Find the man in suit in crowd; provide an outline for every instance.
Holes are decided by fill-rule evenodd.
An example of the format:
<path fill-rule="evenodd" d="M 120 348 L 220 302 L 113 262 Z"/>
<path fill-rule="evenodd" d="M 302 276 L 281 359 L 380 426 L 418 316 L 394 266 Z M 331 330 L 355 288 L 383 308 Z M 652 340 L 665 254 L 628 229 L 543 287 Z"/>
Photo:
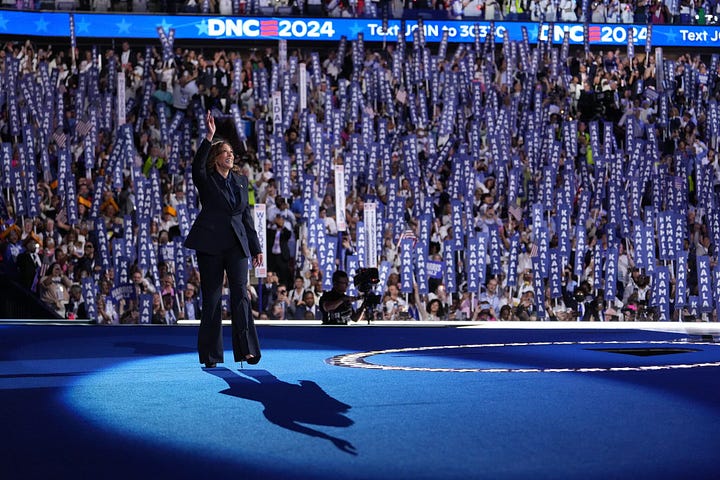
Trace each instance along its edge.
<path fill-rule="evenodd" d="M 42 264 L 40 256 L 38 253 L 39 243 L 33 235 L 26 237 L 23 243 L 25 250 L 17 256 L 16 263 L 19 276 L 19 281 L 26 289 L 31 289 L 36 281 L 36 277 Z"/>
<path fill-rule="evenodd" d="M 315 304 L 315 296 L 313 292 L 307 289 L 303 294 L 302 302 L 298 303 L 293 316 L 294 319 L 309 320 L 309 319 L 322 320 L 322 313 L 318 305 Z"/>
<path fill-rule="evenodd" d="M 100 263 L 96 258 L 94 246 L 91 242 L 87 241 L 84 246 L 84 255 L 78 261 L 75 267 L 75 280 L 78 281 L 82 278 L 82 272 L 86 272 L 87 276 L 92 276 L 95 269 L 100 267 Z"/>
<path fill-rule="evenodd" d="M 197 295 L 196 287 L 194 284 L 188 283 L 185 288 L 183 294 L 183 318 L 190 320 L 199 320 L 201 317 L 201 304 Z"/>
<path fill-rule="evenodd" d="M 279 283 L 285 285 L 292 285 L 293 281 L 292 272 L 290 266 L 291 255 L 289 246 L 289 242 L 293 233 L 287 226 L 286 219 L 281 215 L 275 215 L 272 226 L 267 229 L 268 263 L 268 268 L 278 273 Z"/>

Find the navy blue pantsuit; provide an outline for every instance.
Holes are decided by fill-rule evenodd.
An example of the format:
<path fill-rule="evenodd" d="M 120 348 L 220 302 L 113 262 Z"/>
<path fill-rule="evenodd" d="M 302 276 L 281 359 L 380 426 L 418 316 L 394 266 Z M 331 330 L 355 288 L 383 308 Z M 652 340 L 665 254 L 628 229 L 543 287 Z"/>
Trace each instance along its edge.
<path fill-rule="evenodd" d="M 251 312 L 247 289 L 247 282 L 250 257 L 262 253 L 255 227 L 251 208 L 248 202 L 248 178 L 231 171 L 226 180 L 217 172 L 206 168 L 207 160 L 211 145 L 207 139 L 203 139 L 195 155 L 192 168 L 193 180 L 198 192 L 202 208 L 191 229 L 185 242 L 186 247 L 196 250 L 200 275 L 202 298 L 202 313 L 198 341 L 199 363 L 219 363 L 223 361 L 221 298 L 224 276 L 227 272 L 232 314 L 232 340 L 234 361 L 243 361 L 247 355 L 254 355 L 254 364 L 261 356 L 257 334 Z"/>

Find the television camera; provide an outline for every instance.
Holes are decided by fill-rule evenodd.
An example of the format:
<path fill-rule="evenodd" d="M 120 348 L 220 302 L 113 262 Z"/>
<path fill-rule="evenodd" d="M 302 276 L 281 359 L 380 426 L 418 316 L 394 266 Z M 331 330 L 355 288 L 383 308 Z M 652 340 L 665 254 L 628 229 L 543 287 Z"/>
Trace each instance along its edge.
<path fill-rule="evenodd" d="M 373 267 L 374 268 L 362 268 L 354 275 L 353 280 L 355 286 L 362 297 L 363 301 L 360 307 L 359 311 L 364 310 L 372 311 L 376 306 L 380 304 L 382 299 L 381 296 L 372 292 L 373 287 L 380 282 L 378 269 Z M 367 320 L 370 321 L 370 315 Z"/>

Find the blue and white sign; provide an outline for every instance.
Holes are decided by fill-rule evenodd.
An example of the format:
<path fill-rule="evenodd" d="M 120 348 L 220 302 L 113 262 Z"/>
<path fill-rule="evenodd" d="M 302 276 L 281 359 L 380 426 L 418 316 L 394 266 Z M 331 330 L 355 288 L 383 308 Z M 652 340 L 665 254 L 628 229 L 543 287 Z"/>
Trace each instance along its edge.
<path fill-rule="evenodd" d="M 218 39 L 277 40 L 281 39 L 327 41 L 338 41 L 343 37 L 354 41 L 361 35 L 364 41 L 379 42 L 396 39 L 403 32 L 405 41 L 414 41 L 414 31 L 421 25 L 415 20 L 393 20 L 350 18 L 304 18 L 147 15 L 136 15 L 53 12 L 16 12 L 7 10 L 0 13 L 0 35 L 22 35 L 52 37 L 70 37 L 71 14 L 76 38 L 101 38 L 158 39 L 158 26 L 168 32 L 174 28 L 176 40 L 209 40 Z M 426 20 L 421 23 L 424 42 L 440 42 L 445 35 L 448 42 L 475 42 L 475 28 L 482 41 L 493 30 L 495 41 L 503 42 L 506 35 L 509 41 L 523 42 L 523 27 L 527 32 L 527 41 L 531 43 L 551 41 L 561 46 L 566 33 L 571 45 L 583 45 L 586 41 L 592 45 L 628 45 L 630 35 L 634 46 L 645 45 L 648 34 L 648 25 L 602 24 L 588 24 L 586 30 L 582 24 L 561 23 L 543 24 L 528 22 L 495 22 L 492 30 L 489 22 L 441 20 Z M 715 26 L 652 25 L 652 47 L 684 45 L 698 47 L 716 47 L 720 41 L 720 28 Z"/>

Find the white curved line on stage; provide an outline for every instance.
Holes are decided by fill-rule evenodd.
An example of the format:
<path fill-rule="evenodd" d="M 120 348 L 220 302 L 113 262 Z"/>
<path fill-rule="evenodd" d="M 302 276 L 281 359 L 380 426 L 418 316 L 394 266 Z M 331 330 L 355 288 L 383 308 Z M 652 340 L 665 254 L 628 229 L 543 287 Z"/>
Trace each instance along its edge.
<path fill-rule="evenodd" d="M 325 361 L 330 364 L 343 367 L 401 371 L 440 372 L 510 373 L 584 373 L 607 372 L 632 372 L 714 367 L 720 367 L 720 362 L 706 362 L 687 364 L 656 365 L 605 367 L 553 368 L 459 368 L 394 366 L 368 363 L 365 359 L 373 356 L 386 354 L 458 349 L 477 348 L 518 347 L 547 346 L 587 345 L 656 345 L 689 346 L 693 345 L 706 347 L 720 345 L 713 343 L 654 341 L 565 341 L 563 342 L 528 342 L 454 345 L 402 348 L 363 352 L 339 355 Z"/>

